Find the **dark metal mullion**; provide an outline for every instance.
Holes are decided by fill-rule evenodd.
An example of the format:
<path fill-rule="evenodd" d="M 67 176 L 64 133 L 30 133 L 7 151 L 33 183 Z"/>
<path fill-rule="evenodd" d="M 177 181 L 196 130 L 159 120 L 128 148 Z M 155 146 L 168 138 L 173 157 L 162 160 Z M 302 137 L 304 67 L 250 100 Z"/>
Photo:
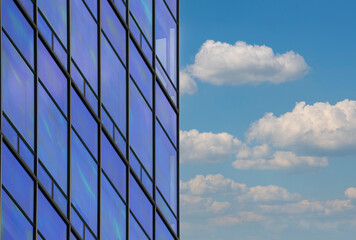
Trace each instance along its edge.
<path fill-rule="evenodd" d="M 164 86 L 161 82 L 162 81 L 157 81 L 158 85 L 160 86 L 161 90 L 164 94 L 167 99 L 167 100 L 170 104 L 175 113 L 177 114 L 179 113 L 179 109 L 178 108 L 171 98 L 171 97 L 168 92 Z M 178 93 L 177 94 L 178 96 Z"/>
<path fill-rule="evenodd" d="M 179 165 L 180 159 L 179 161 L 180 154 L 179 150 L 180 146 L 180 140 L 179 142 L 180 136 L 180 120 L 179 122 L 180 116 L 180 111 L 179 113 L 180 105 L 180 91 L 179 86 L 180 86 L 179 65 L 179 61 L 180 57 L 179 52 L 179 43 L 180 29 L 179 31 L 180 23 L 179 25 L 180 17 L 180 9 L 179 11 L 180 5 L 180 0 L 177 0 L 177 34 L 177 38 L 176 43 L 177 41 L 177 47 L 176 54 L 177 54 L 176 58 L 177 58 L 176 62 L 176 66 L 177 74 L 176 72 L 177 78 L 177 87 L 178 91 L 177 98 L 177 110 L 178 108 L 177 117 L 177 150 L 178 148 L 177 155 L 177 220 L 178 218 L 177 225 L 177 234 L 178 240 L 180 237 L 180 197 L 179 199 L 180 193 L 180 163 Z"/>
<path fill-rule="evenodd" d="M 35 29 L 37 24 L 36 24 L 35 20 L 33 20 L 32 21 L 32 17 L 28 14 L 26 10 L 22 5 L 22 3 L 18 0 L 14 0 L 15 5 L 17 5 L 17 6 L 20 11 L 24 16 L 31 26 L 31 27 Z M 34 6 L 33 10 L 36 11 L 36 5 L 37 7 L 36 2 L 38 0 L 34 0 L 33 3 Z M 36 15 L 35 14 L 33 15 L 34 19 L 36 19 Z"/>
<path fill-rule="evenodd" d="M 3 71 L 2 62 L 2 55 L 0 58 L 0 214 L 2 211 L 2 163 L 3 157 L 2 151 L 3 151 L 2 147 L 3 141 L 3 120 L 2 122 L 3 116 L 3 98 L 2 89 L 3 91 L 2 82 L 3 82 L 2 75 Z M 2 45 L 2 30 L 0 33 L 0 44 L 1 54 L 3 50 Z M 0 13 L 2 17 L 2 2 L 2 1 L 0 1 Z M 0 19 L 0 29 L 2 29 L 2 18 L 1 16 Z"/>
<path fill-rule="evenodd" d="M 43 169 L 49 177 L 51 179 L 52 183 L 52 185 L 54 184 L 60 192 L 60 193 L 64 195 L 67 200 L 67 196 L 65 195 L 67 195 L 63 190 L 58 184 L 54 178 L 49 171 L 41 161 L 40 158 L 38 164 L 39 162 L 39 164 Z"/>
<path fill-rule="evenodd" d="M 84 140 L 83 140 L 81 136 L 76 129 L 72 126 L 72 129 L 75 133 L 82 144 L 88 152 L 89 154 L 93 159 L 96 164 L 97 162 L 97 160 L 94 155 L 86 144 Z"/>
<path fill-rule="evenodd" d="M 34 152 L 35 160 L 34 173 L 36 177 L 36 180 L 34 186 L 34 229 L 33 233 L 34 235 L 32 239 L 37 240 L 38 222 L 38 193 L 39 189 L 38 172 L 38 160 L 39 162 L 38 155 L 38 26 L 38 0 L 35 0 L 34 3 L 34 15 L 33 13 L 35 26 L 34 43 L 34 61 L 35 59 L 34 66 L 35 81 L 34 84 L 34 120 L 34 137 L 35 135 L 34 142 Z"/>
<path fill-rule="evenodd" d="M 130 67 L 129 63 L 130 55 L 130 40 L 129 17 L 129 4 L 130 0 L 127 0 L 126 9 L 126 21 L 124 24 L 126 32 L 126 158 L 128 163 L 126 169 L 126 240 L 130 240 L 130 217 L 131 219 L 130 210 L 130 174 L 131 170 L 130 161 L 130 124 L 129 122 L 130 118 L 129 114 L 130 112 L 129 107 L 130 109 Z M 115 5 L 113 9 L 117 16 L 119 16 L 120 21 L 122 21 L 121 15 Z M 113 4 L 110 0 L 111 7 Z"/>
<path fill-rule="evenodd" d="M 87 9 L 89 13 L 92 17 L 96 24 L 98 24 L 97 19 L 96 19 L 94 14 L 93 14 L 91 10 L 87 4 L 85 0 L 82 0 L 83 3 Z"/>
<path fill-rule="evenodd" d="M 156 220 L 157 222 L 156 215 L 157 208 L 156 199 L 156 186 L 157 188 L 156 175 L 157 177 L 156 170 L 157 166 L 156 165 L 156 115 L 156 87 L 157 75 L 155 69 L 156 71 L 156 0 L 153 0 L 153 4 L 152 8 L 153 12 L 152 22 L 153 28 L 152 39 L 153 47 L 153 55 L 152 53 L 153 68 L 154 72 L 152 84 L 153 94 L 153 117 L 152 115 L 153 123 L 152 121 L 153 127 L 153 147 L 153 198 L 154 202 L 153 211 L 153 234 L 152 239 L 155 240 L 156 238 Z"/>
<path fill-rule="evenodd" d="M 67 126 L 67 193 L 68 197 L 67 202 L 67 217 L 70 223 L 71 221 L 71 128 L 72 130 L 71 121 L 71 77 L 70 79 L 71 73 L 71 0 L 67 0 L 67 70 L 69 74 L 69 77 L 67 77 L 67 110 L 68 117 Z M 67 230 L 67 240 L 71 240 L 71 236 L 72 228 L 71 224 L 69 224 Z"/>
<path fill-rule="evenodd" d="M 102 107 L 101 105 L 103 112 L 104 110 L 106 114 L 111 121 L 112 121 L 114 128 L 117 128 L 119 132 L 119 134 L 123 137 L 121 138 L 125 139 L 125 137 L 122 132 L 118 125 L 117 124 L 110 115 L 107 109 L 106 109 L 104 104 L 102 104 Z M 115 141 L 114 135 L 113 138 Z"/>
<path fill-rule="evenodd" d="M 114 140 L 111 136 L 107 129 L 103 127 L 102 130 L 106 137 L 109 141 L 120 157 L 123 162 L 127 165 L 129 165 L 129 163 L 125 156 L 124 156 L 122 152 L 123 150 L 120 149 L 116 144 Z M 126 148 L 125 151 L 126 153 Z"/>
<path fill-rule="evenodd" d="M 75 62 L 76 61 L 72 60 L 73 65 L 74 65 L 78 72 L 81 75 L 82 79 L 83 77 L 84 85 L 87 84 L 90 90 L 94 95 L 97 99 L 98 98 L 97 93 L 96 94 L 94 90 L 82 72 L 79 67 Z M 85 88 L 84 86 L 84 90 L 85 92 Z"/>
<path fill-rule="evenodd" d="M 140 47 L 141 49 L 142 40 L 142 36 L 146 42 L 147 43 L 148 43 L 151 50 L 152 52 L 153 50 L 153 48 L 147 38 L 145 34 L 139 25 L 136 19 L 133 14 L 129 13 L 132 15 L 132 19 L 134 22 L 140 33 L 140 39 L 136 39 L 139 40 L 140 40 Z"/>
<path fill-rule="evenodd" d="M 101 0 L 97 0 L 97 17 L 98 23 L 97 27 L 98 47 L 98 101 L 98 115 L 100 122 L 99 121 L 98 134 L 98 157 L 97 155 L 98 161 L 98 169 L 99 167 L 98 176 L 98 195 L 97 220 L 98 218 L 97 225 L 98 223 L 97 230 L 97 239 L 101 239 L 101 186 L 102 178 L 101 180 L 102 172 L 101 158 L 102 132 L 102 123 L 101 118 L 102 120 L 101 111 L 102 100 L 101 85 Z"/>

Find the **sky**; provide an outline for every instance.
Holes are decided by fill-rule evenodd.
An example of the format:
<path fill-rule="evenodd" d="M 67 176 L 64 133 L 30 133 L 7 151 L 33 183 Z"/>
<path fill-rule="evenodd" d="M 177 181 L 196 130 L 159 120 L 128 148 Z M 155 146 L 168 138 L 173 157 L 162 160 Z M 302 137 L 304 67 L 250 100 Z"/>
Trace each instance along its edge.
<path fill-rule="evenodd" d="M 180 0 L 180 83 L 181 97 L 180 102 L 181 236 L 181 240 L 268 240 L 272 239 L 295 240 L 305 239 L 314 240 L 354 239 L 356 232 L 356 73 L 356 2 L 351 0 L 328 1 L 314 0 L 208 0 L 202 1 Z"/>

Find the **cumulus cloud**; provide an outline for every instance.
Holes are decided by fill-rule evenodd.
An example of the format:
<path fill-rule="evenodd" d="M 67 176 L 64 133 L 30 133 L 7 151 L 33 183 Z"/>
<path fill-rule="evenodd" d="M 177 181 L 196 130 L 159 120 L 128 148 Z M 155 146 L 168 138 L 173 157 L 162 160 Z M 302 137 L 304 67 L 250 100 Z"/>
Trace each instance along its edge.
<path fill-rule="evenodd" d="M 353 187 L 349 188 L 345 191 L 345 196 L 350 199 L 356 199 L 356 188 L 351 188 Z"/>
<path fill-rule="evenodd" d="M 188 67 L 188 71 L 195 77 L 201 80 L 216 85 L 224 85 L 258 84 L 264 82 L 268 82 L 276 84 L 294 80 L 303 76 L 308 72 L 309 68 L 303 57 L 293 51 L 289 51 L 283 54 L 276 54 L 271 48 L 264 45 L 250 45 L 240 40 L 233 45 L 217 41 L 207 40 L 201 47 L 199 51 L 196 55 L 194 64 Z"/>
<path fill-rule="evenodd" d="M 356 101 L 351 101 L 347 99 L 332 105 L 328 103 L 318 102 L 312 105 L 308 105 L 304 102 L 298 102 L 292 112 L 288 112 L 278 117 L 274 116 L 273 113 L 269 113 L 251 125 L 247 135 L 249 141 L 255 140 L 270 143 L 276 147 L 293 149 L 295 151 L 309 154 L 326 155 L 332 153 L 343 154 L 356 152 Z"/>
<path fill-rule="evenodd" d="M 197 195 L 210 194 L 223 193 L 240 192 L 244 192 L 247 190 L 247 186 L 244 184 L 240 184 L 229 178 L 227 178 L 220 174 L 214 175 L 206 175 L 208 176 L 198 175 L 192 179 L 186 182 L 181 182 L 180 187 L 182 192 L 186 192 Z"/>
<path fill-rule="evenodd" d="M 267 156 L 257 157 L 252 154 L 252 158 L 243 159 L 239 158 L 231 164 L 237 169 L 244 170 L 250 169 L 267 170 L 292 170 L 297 171 L 297 170 L 301 171 L 314 170 L 323 167 L 328 166 L 328 159 L 325 157 L 301 156 L 297 156 L 295 153 L 287 151 L 275 151 L 271 156 Z"/>
<path fill-rule="evenodd" d="M 205 197 L 188 194 L 181 194 L 180 198 L 181 202 L 181 207 L 185 214 L 210 213 L 218 213 L 223 211 L 229 208 L 230 204 L 229 202 L 223 201 L 216 201 L 214 200 L 210 197 Z"/>
<path fill-rule="evenodd" d="M 321 201 L 315 201 L 303 200 L 297 203 L 293 203 L 282 205 L 261 205 L 260 208 L 265 211 L 269 212 L 273 212 L 290 214 L 313 213 L 319 213 L 328 215 L 339 212 L 347 211 L 354 208 L 350 200 L 332 200 L 323 202 Z"/>
<path fill-rule="evenodd" d="M 285 189 L 278 186 L 273 185 L 270 185 L 266 186 L 258 186 L 250 188 L 248 192 L 245 194 L 237 198 L 240 202 L 245 201 L 261 202 L 278 201 L 295 201 L 300 199 L 302 197 L 297 193 L 290 193 Z"/>
<path fill-rule="evenodd" d="M 240 212 L 235 216 L 223 216 L 211 218 L 208 220 L 212 223 L 221 226 L 230 226 L 247 222 L 259 222 L 266 218 L 253 212 Z"/>
<path fill-rule="evenodd" d="M 187 94 L 191 95 L 195 93 L 197 90 L 197 85 L 196 83 L 190 74 L 185 71 L 180 71 L 180 94 Z"/>
<path fill-rule="evenodd" d="M 197 130 L 194 129 L 189 131 L 180 131 L 181 155 L 181 163 L 217 163 L 226 161 L 230 160 L 236 155 L 243 144 L 240 140 L 227 133 L 221 133 L 203 132 L 201 133 Z"/>

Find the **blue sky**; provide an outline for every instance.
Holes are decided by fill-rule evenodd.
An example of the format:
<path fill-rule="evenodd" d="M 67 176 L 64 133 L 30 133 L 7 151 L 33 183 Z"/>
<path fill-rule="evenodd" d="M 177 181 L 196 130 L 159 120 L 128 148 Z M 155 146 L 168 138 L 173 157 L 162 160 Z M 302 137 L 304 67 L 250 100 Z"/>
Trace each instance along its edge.
<path fill-rule="evenodd" d="M 181 174 L 182 240 L 214 239 L 218 240 L 319 239 L 354 239 L 356 231 L 356 177 L 354 173 L 356 150 L 356 81 L 356 30 L 355 1 L 254 0 L 196 1 L 180 0 L 180 66 L 184 76 L 181 75 Z"/>

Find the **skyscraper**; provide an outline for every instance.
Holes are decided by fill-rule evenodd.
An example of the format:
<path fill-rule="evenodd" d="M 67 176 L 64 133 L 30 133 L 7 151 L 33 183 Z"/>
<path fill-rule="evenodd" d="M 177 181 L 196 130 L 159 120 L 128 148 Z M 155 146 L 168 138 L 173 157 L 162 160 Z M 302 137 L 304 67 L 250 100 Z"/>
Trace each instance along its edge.
<path fill-rule="evenodd" d="M 178 23 L 179 19 L 178 0 L 1 0 L 1 130 L 1 175 L 0 179 L 1 223 L 1 240 L 45 239 L 49 240 L 64 239 L 109 239 L 131 240 L 151 239 L 164 240 L 179 239 L 179 136 Z"/>

